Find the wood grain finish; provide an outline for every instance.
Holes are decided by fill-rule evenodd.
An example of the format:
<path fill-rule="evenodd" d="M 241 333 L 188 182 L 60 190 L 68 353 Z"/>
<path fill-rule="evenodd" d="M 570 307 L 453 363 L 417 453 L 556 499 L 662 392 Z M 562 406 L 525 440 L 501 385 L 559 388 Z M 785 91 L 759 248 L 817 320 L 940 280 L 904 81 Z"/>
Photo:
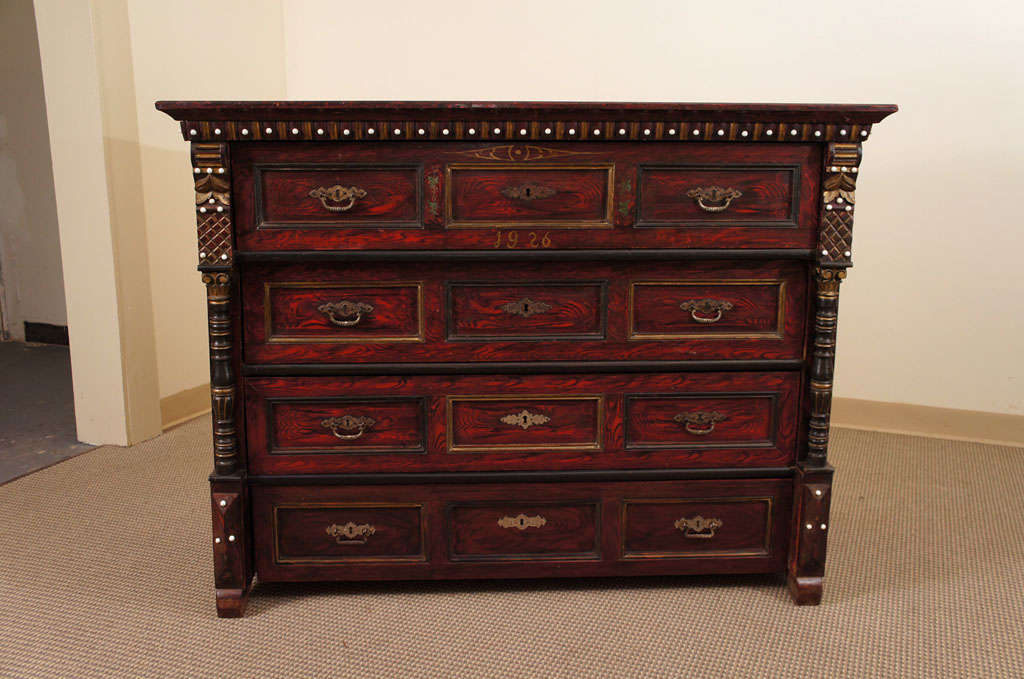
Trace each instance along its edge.
<path fill-rule="evenodd" d="M 789 261 L 750 262 L 730 261 L 621 265 L 586 261 L 503 265 L 499 274 L 487 263 L 401 265 L 370 264 L 262 266 L 243 275 L 242 288 L 247 321 L 245 355 L 249 363 L 321 363 L 485 361 L 789 359 L 802 357 L 804 351 L 807 295 L 806 264 Z M 341 300 L 366 301 L 375 307 L 356 327 L 334 327 L 318 308 L 323 303 Z M 726 300 L 734 306 L 715 324 L 698 323 L 679 304 L 704 297 Z M 545 304 L 549 310 L 524 316 L 504 311 L 504 306 L 528 299 Z M 415 285 L 422 289 L 423 341 L 419 342 Z"/>
<path fill-rule="evenodd" d="M 394 227 L 418 228 L 420 224 L 420 171 L 418 165 L 399 167 L 345 167 L 317 166 L 306 168 L 257 165 L 253 169 L 256 190 L 256 211 L 260 229 L 295 228 L 304 224 L 316 224 L 319 229 L 337 226 L 378 228 Z M 310 193 L 334 186 L 359 188 L 363 195 L 348 201 L 337 201 L 326 197 L 322 200 Z"/>
<path fill-rule="evenodd" d="M 716 373 L 611 375 L 441 376 L 293 378 L 250 378 L 245 385 L 250 472 L 261 474 L 380 472 L 689 468 L 714 467 L 783 467 L 795 459 L 799 373 Z M 321 431 L 320 420 L 345 414 L 371 417 L 378 421 L 359 441 L 337 442 Z M 709 435 L 692 435 L 674 418 L 678 413 L 715 410 L 727 416 Z M 426 450 L 423 454 L 412 444 L 413 400 L 425 403 Z M 513 419 L 524 411 L 548 420 L 524 428 Z M 386 419 L 388 407 L 409 414 Z M 361 445 L 380 444 L 380 450 L 360 451 Z M 290 418 L 281 419 L 282 407 Z"/>
<path fill-rule="evenodd" d="M 208 290 L 215 459 L 211 490 L 218 615 L 241 616 L 256 573 L 261 581 L 362 580 L 785 572 L 796 603 L 821 601 L 832 478 L 827 456 L 839 285 L 852 261 L 852 224 L 862 142 L 894 106 L 470 102 L 159 102 L 191 142 L 201 270 Z"/>
<path fill-rule="evenodd" d="M 266 581 L 450 578 L 681 574 L 710 572 L 729 573 L 781 572 L 785 566 L 792 493 L 790 480 L 764 480 L 573 483 L 533 483 L 458 485 L 439 484 L 398 486 L 262 486 L 253 488 L 256 538 L 261 544 L 280 545 L 284 551 L 262 550 L 256 554 L 260 577 Z M 688 540 L 672 524 L 678 517 L 699 513 L 722 516 L 724 524 L 715 540 Z M 350 522 L 375 526 L 376 530 L 364 544 L 337 545 L 325 527 Z M 503 528 L 498 521 L 521 514 L 547 521 L 538 528 Z M 419 556 L 416 528 L 425 526 L 424 551 Z M 389 525 L 388 539 L 371 548 L 372 541 Z M 640 547 L 651 557 L 641 557 Z"/>
<path fill-rule="evenodd" d="M 402 249 L 425 250 L 470 249 L 745 248 L 813 248 L 817 243 L 821 150 L 817 144 L 760 145 L 756 144 L 661 144 L 595 143 L 531 145 L 513 142 L 504 145 L 407 143 L 401 145 L 364 143 L 344 147 L 343 155 L 336 144 L 246 144 L 232 150 L 233 197 L 238 250 L 247 251 Z M 390 164 L 427 172 L 419 184 L 417 223 L 358 221 L 354 218 L 329 219 L 319 202 L 306 196 L 318 176 L 350 186 L 353 175 Z M 738 180 L 748 193 L 736 203 L 750 218 L 730 221 L 726 216 L 695 218 L 695 202 L 684 195 L 692 183 L 723 176 Z M 276 179 L 301 179 L 281 196 L 270 198 L 265 169 L 290 164 L 304 169 L 273 174 Z M 501 191 L 530 185 L 555 190 L 551 196 L 536 199 L 510 198 Z M 259 203 L 286 205 L 290 221 L 284 225 L 269 220 Z M 389 183 L 392 194 L 379 189 L 384 197 L 410 194 L 407 168 Z M 655 180 L 647 184 L 650 207 L 643 207 L 644 193 L 639 180 L 646 174 Z M 297 212 L 299 204 L 307 205 L 316 218 L 304 219 Z M 389 219 L 399 213 L 384 211 Z"/>

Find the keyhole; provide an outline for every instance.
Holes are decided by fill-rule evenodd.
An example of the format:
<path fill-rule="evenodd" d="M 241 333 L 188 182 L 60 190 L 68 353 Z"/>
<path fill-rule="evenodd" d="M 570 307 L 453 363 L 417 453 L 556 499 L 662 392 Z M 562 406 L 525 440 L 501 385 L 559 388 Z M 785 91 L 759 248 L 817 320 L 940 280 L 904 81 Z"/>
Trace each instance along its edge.
<path fill-rule="evenodd" d="M 530 197 L 531 195 L 531 189 L 530 187 L 526 187 L 524 192 L 526 197 Z"/>
<path fill-rule="evenodd" d="M 523 306 L 523 312 L 528 314 L 530 310 L 530 305 L 527 303 L 526 302 Z"/>
<path fill-rule="evenodd" d="M 518 522 L 520 527 L 525 528 L 526 524 L 526 520 L 525 517 L 520 517 Z"/>

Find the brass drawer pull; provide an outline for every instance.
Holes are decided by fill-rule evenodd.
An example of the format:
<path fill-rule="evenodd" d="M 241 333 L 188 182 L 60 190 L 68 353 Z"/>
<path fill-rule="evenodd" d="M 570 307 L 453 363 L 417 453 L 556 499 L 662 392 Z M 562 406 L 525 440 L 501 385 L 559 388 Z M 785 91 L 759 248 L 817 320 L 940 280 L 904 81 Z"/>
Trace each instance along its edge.
<path fill-rule="evenodd" d="M 733 200 L 742 196 L 741 192 L 730 187 L 710 186 L 708 187 L 699 187 L 689 190 L 686 195 L 694 199 L 703 211 L 711 213 L 719 213 L 725 211 Z"/>
<path fill-rule="evenodd" d="M 544 424 L 550 421 L 549 417 L 542 414 L 533 413 L 524 409 L 522 412 L 504 415 L 499 419 L 503 423 L 520 427 L 524 430 L 528 430 L 531 426 Z"/>
<path fill-rule="evenodd" d="M 723 312 L 733 309 L 733 304 L 726 300 L 717 300 L 708 298 L 683 301 L 679 306 L 681 310 L 690 312 L 692 318 L 695 322 L 707 324 L 715 323 L 722 319 Z"/>
<path fill-rule="evenodd" d="M 673 418 L 675 422 L 682 424 L 687 432 L 696 435 L 708 435 L 714 431 L 716 423 L 728 419 L 727 416 L 717 411 L 694 411 L 676 414 Z"/>
<path fill-rule="evenodd" d="M 515 517 L 509 516 L 505 516 L 498 520 L 498 526 L 509 529 L 516 529 L 523 531 L 532 527 L 536 528 L 543 527 L 547 522 L 545 517 L 539 515 L 533 516 L 528 516 L 521 513 Z"/>
<path fill-rule="evenodd" d="M 516 315 L 527 318 L 535 314 L 544 313 L 551 310 L 551 306 L 545 302 L 533 300 L 529 298 L 524 298 L 514 302 L 510 302 L 502 305 L 501 309 L 509 314 Z"/>
<path fill-rule="evenodd" d="M 372 305 L 361 302 L 353 302 L 346 300 L 338 302 L 321 304 L 318 308 L 320 312 L 327 316 L 331 323 L 338 326 L 345 327 L 356 326 L 362 319 L 364 314 L 372 313 L 374 309 Z"/>
<path fill-rule="evenodd" d="M 321 426 L 330 430 L 335 437 L 344 440 L 354 440 L 360 438 L 375 424 L 375 419 L 364 416 L 343 415 L 343 416 L 327 418 L 321 421 Z M 353 433 L 341 433 L 343 432 L 355 432 Z"/>
<path fill-rule="evenodd" d="M 540 199 L 548 198 L 556 194 L 556 190 L 550 187 L 545 186 L 532 183 L 526 183 L 521 185 L 507 186 L 501 189 L 501 194 L 510 199 L 530 201 Z"/>
<path fill-rule="evenodd" d="M 366 544 L 369 536 L 372 536 L 375 532 L 375 527 L 370 524 L 356 524 L 352 521 L 342 525 L 332 524 L 326 528 L 326 533 L 335 539 L 338 544 L 343 545 Z"/>
<path fill-rule="evenodd" d="M 700 539 L 708 539 L 714 537 L 716 532 L 723 524 L 722 520 L 717 518 L 705 518 L 698 514 L 695 518 L 681 518 L 674 522 L 674 527 L 683 532 L 685 538 Z"/>
<path fill-rule="evenodd" d="M 309 196 L 320 200 L 324 208 L 332 212 L 344 212 L 350 210 L 355 204 L 357 200 L 366 196 L 368 192 L 357 186 L 346 187 L 338 185 L 329 187 L 319 187 L 310 191 Z"/>

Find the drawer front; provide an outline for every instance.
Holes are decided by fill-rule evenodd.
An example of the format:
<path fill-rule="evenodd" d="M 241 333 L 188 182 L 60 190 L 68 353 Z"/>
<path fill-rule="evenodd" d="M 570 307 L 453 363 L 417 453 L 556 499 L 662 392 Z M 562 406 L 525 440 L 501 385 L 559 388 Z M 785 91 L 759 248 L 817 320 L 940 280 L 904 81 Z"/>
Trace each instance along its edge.
<path fill-rule="evenodd" d="M 509 361 L 798 359 L 804 355 L 807 276 L 805 263 L 788 261 L 750 262 L 724 261 L 637 265 L 594 262 L 554 262 L 543 264 L 346 264 L 279 265 L 247 268 L 242 277 L 246 340 L 244 350 L 248 363 L 378 363 Z"/>
<path fill-rule="evenodd" d="M 505 501 L 498 503 L 451 503 L 446 506 L 446 529 L 448 540 L 448 555 L 451 560 L 498 561 L 532 559 L 600 559 L 598 502 L 563 503 L 522 503 Z"/>
<path fill-rule="evenodd" d="M 749 480 L 560 482 L 403 485 L 254 485 L 252 489 L 256 568 L 262 581 L 487 577 L 524 577 L 732 572 L 768 572 L 784 570 L 792 497 L 791 478 Z"/>
<path fill-rule="evenodd" d="M 538 470 L 786 466 L 795 460 L 799 372 L 769 373 L 714 373 L 607 375 L 456 376 L 249 378 L 244 382 L 249 464 L 253 474 Z"/>
<path fill-rule="evenodd" d="M 514 164 L 504 166 L 489 164 L 452 164 L 447 166 L 447 228 L 490 228 L 498 226 L 544 226 L 550 228 L 591 228 L 612 226 L 613 165 L 551 166 L 532 168 Z"/>
<path fill-rule="evenodd" d="M 626 559 L 668 559 L 707 556 L 766 556 L 770 553 L 775 497 L 766 495 L 759 497 L 742 497 L 686 499 L 660 498 L 625 498 L 621 506 L 622 557 Z"/>
<path fill-rule="evenodd" d="M 264 341 L 269 344 L 287 343 L 418 342 L 423 340 L 424 317 L 422 282 L 385 282 L 378 284 L 359 283 L 352 278 L 342 282 L 310 281 L 267 281 L 263 286 Z"/>
<path fill-rule="evenodd" d="M 418 164 L 393 167 L 330 166 L 326 164 L 308 167 L 280 166 L 264 166 L 259 169 L 255 178 L 257 215 L 268 228 L 293 228 L 297 225 L 314 224 L 320 228 L 341 227 L 352 225 L 378 228 L 387 227 L 420 228 L 420 169 Z"/>
<path fill-rule="evenodd" d="M 391 250 L 495 249 L 732 248 L 815 248 L 820 205 L 821 148 L 818 144 L 615 143 L 519 143 L 511 142 L 401 143 L 283 143 L 237 144 L 232 147 L 232 199 L 237 248 L 242 251 L 386 249 Z"/>
<path fill-rule="evenodd" d="M 323 563 L 421 561 L 426 559 L 426 524 L 422 503 L 326 502 L 305 502 L 275 504 L 271 517 L 274 537 L 272 545 L 275 563 Z"/>
<path fill-rule="evenodd" d="M 800 165 L 756 166 L 718 163 L 706 165 L 645 165 L 640 168 L 641 177 L 637 226 L 645 227 L 662 225 L 687 226 L 710 226 L 732 224 L 791 227 L 797 229 L 799 218 L 797 198 L 799 194 Z"/>

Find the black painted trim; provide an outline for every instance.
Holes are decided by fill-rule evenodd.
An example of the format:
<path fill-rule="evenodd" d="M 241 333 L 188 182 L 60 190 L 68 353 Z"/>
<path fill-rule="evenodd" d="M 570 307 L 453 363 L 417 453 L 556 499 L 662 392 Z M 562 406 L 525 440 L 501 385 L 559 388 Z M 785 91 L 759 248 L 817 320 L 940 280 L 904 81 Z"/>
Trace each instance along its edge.
<path fill-rule="evenodd" d="M 278 475 L 249 475 L 249 485 L 392 485 L 557 482 L 608 482 L 743 478 L 790 478 L 796 473 L 793 467 L 766 468 L 667 469 L 542 471 L 390 473 Z"/>
<path fill-rule="evenodd" d="M 341 250 L 319 251 L 248 251 L 235 253 L 235 261 L 259 263 L 387 261 L 401 262 L 451 261 L 464 262 L 571 261 L 601 260 L 606 261 L 646 261 L 748 259 L 781 259 L 814 261 L 816 251 L 809 249 L 636 249 L 581 250 Z"/>
<path fill-rule="evenodd" d="M 805 363 L 800 359 L 746 361 L 742 360 L 720 361 L 629 361 L 595 362 L 586 361 L 550 362 L 433 363 L 293 364 L 254 365 L 246 364 L 242 366 L 241 374 L 251 377 L 279 377 L 365 375 L 459 374 L 532 374 L 597 373 L 673 372 L 744 371 L 785 371 L 802 369 Z"/>

